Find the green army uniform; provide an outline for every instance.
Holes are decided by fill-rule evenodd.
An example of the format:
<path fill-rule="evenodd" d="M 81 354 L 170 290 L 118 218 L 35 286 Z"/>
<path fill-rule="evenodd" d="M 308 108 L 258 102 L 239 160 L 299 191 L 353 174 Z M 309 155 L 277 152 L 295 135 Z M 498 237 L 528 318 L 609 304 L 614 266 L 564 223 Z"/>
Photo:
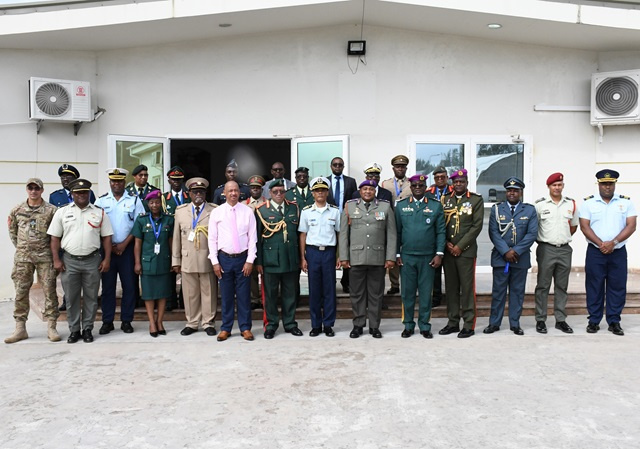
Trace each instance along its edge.
<path fill-rule="evenodd" d="M 353 326 L 364 327 L 368 318 L 369 328 L 376 329 L 380 327 L 382 303 L 384 293 L 385 271 L 385 261 L 395 261 L 397 245 L 397 232 L 394 212 L 389 202 L 375 198 L 368 204 L 361 199 L 351 199 L 345 203 L 340 222 L 339 249 L 341 256 L 341 261 L 348 261 L 350 265 L 350 296 L 354 318 Z"/>
<path fill-rule="evenodd" d="M 178 199 L 174 198 L 175 193 L 171 190 L 162 194 L 162 200 L 163 210 L 166 214 L 171 216 L 175 215 L 175 211 L 177 207 L 183 204 L 191 203 L 190 197 L 187 191 L 183 188 L 181 191 Z"/>
<path fill-rule="evenodd" d="M 142 241 L 141 257 L 142 273 L 141 277 L 142 287 L 141 299 L 146 300 L 155 300 L 169 298 L 172 292 L 171 261 L 171 248 L 168 241 L 173 237 L 174 218 L 163 213 L 158 221 L 154 220 L 154 224 L 159 231 L 157 242 L 150 219 L 152 214 L 142 214 L 136 218 L 131 233 L 134 237 Z M 154 250 L 156 241 L 159 245 L 159 253 L 155 254 Z"/>
<path fill-rule="evenodd" d="M 299 213 L 297 205 L 285 199 L 282 205 L 282 213 L 278 212 L 276 204 L 268 200 L 256 209 L 258 242 L 256 264 L 263 267 L 264 279 L 266 325 L 265 329 L 274 331 L 278 328 L 279 316 L 277 305 L 278 289 L 281 285 L 282 322 L 286 331 L 298 327 L 295 318 L 296 303 L 295 286 L 298 281 L 299 265 L 299 240 L 298 235 Z"/>
<path fill-rule="evenodd" d="M 135 196 L 139 197 L 140 200 L 145 209 L 146 212 L 150 212 L 145 198 L 149 192 L 156 190 L 161 190 L 156 187 L 152 185 L 147 183 L 142 190 L 135 185 L 135 182 L 132 181 L 125 186 L 125 191 Z"/>
<path fill-rule="evenodd" d="M 445 243 L 445 227 L 443 210 L 441 203 L 429 195 L 425 195 L 421 200 L 417 201 L 412 197 L 399 201 L 396 205 L 395 210 L 397 233 L 397 252 L 402 259 L 401 274 L 402 279 L 401 288 L 401 293 L 403 305 L 402 320 L 406 330 L 413 331 L 415 326 L 414 313 L 416 298 L 416 292 L 419 292 L 419 302 L 418 325 L 421 332 L 427 332 L 431 330 L 430 318 L 432 305 L 431 300 L 435 270 L 430 264 L 435 255 L 444 251 Z"/>
<path fill-rule="evenodd" d="M 8 219 L 10 238 L 16 250 L 14 258 L 14 265 L 11 276 L 14 282 L 16 294 L 14 313 L 14 320 L 26 322 L 30 311 L 29 292 L 33 282 L 33 273 L 37 271 L 39 281 L 42 285 L 45 298 L 45 306 L 44 317 L 49 320 L 56 321 L 59 315 L 56 288 L 56 273 L 53 267 L 53 261 L 50 244 L 50 236 L 46 234 L 57 208 L 44 200 L 41 205 L 34 208 L 30 207 L 26 201 L 18 205 L 11 210 Z"/>
<path fill-rule="evenodd" d="M 295 202 L 300 210 L 304 209 L 305 207 L 314 203 L 314 199 L 311 193 L 310 187 L 308 186 L 304 188 L 304 194 L 303 196 L 299 189 L 297 185 L 285 191 L 285 199 L 291 202 Z"/>
<path fill-rule="evenodd" d="M 483 227 L 484 209 L 484 203 L 481 195 L 468 191 L 459 198 L 453 193 L 441 196 L 446 222 L 446 240 L 459 247 L 462 252 L 460 256 L 456 257 L 445 251 L 443 263 L 445 275 L 445 286 L 447 294 L 447 302 L 448 326 L 455 329 L 460 327 L 460 317 L 464 321 L 463 328 L 469 330 L 475 330 L 476 312 L 475 279 L 475 267 L 478 247 L 477 239 Z"/>

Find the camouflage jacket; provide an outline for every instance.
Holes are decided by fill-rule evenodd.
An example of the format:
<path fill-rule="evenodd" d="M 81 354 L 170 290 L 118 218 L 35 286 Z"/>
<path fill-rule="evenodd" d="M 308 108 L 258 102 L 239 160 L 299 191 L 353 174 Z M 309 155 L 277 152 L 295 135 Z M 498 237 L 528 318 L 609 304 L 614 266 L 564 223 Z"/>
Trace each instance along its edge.
<path fill-rule="evenodd" d="M 50 244 L 50 236 L 46 233 L 57 209 L 56 207 L 45 201 L 37 208 L 33 209 L 25 201 L 12 209 L 8 218 L 8 224 L 10 237 L 12 242 L 16 249 L 15 262 L 35 262 L 48 261 L 52 260 Z"/>

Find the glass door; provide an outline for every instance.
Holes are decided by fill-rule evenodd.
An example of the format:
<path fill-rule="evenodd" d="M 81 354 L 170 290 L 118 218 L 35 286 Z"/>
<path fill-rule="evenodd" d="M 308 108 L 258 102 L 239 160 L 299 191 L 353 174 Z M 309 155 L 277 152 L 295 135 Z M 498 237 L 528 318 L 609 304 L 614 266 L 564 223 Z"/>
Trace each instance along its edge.
<path fill-rule="evenodd" d="M 126 169 L 130 173 L 138 165 L 143 164 L 147 166 L 149 175 L 148 183 L 166 192 L 169 187 L 166 181 L 165 173 L 169 170 L 169 147 L 167 138 L 139 136 L 113 135 L 108 135 L 108 161 L 109 167 L 117 167 Z M 133 181 L 133 177 L 129 175 L 126 180 L 127 183 Z"/>
<path fill-rule="evenodd" d="M 292 172 L 298 167 L 303 166 L 309 168 L 309 179 L 319 176 L 327 176 L 331 175 L 330 163 L 333 158 L 340 157 L 344 160 L 345 164 L 344 174 L 349 175 L 349 135 L 338 135 L 336 136 L 327 136 L 296 138 L 292 138 L 291 150 Z"/>

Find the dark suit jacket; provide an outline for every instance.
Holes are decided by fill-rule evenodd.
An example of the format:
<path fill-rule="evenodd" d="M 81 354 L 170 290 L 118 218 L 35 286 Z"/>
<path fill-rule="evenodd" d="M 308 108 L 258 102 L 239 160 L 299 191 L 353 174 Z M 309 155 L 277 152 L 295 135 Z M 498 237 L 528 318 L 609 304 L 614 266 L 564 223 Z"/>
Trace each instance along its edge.
<path fill-rule="evenodd" d="M 392 193 L 386 189 L 382 188 L 383 187 L 378 187 L 378 191 L 376 195 L 376 199 L 383 200 L 387 201 L 393 205 L 393 200 Z M 353 195 L 352 198 L 353 199 L 361 198 L 359 190 L 356 190 Z"/>
<path fill-rule="evenodd" d="M 520 202 L 515 210 L 513 219 L 514 227 L 510 227 L 506 232 L 504 236 L 501 235 L 503 231 L 512 220 L 509 203 L 505 201 L 497 204 L 492 207 L 489 221 L 489 235 L 491 240 L 494 245 L 491 256 L 491 267 L 504 267 L 506 262 L 503 256 L 512 248 L 519 256 L 518 262 L 509 265 L 515 268 L 522 268 L 527 269 L 531 267 L 530 258 L 530 248 L 537 238 L 538 226 L 538 220 L 535 207 L 529 204 Z M 514 228 L 516 232 L 514 237 Z"/>
<path fill-rule="evenodd" d="M 353 194 L 358 191 L 357 185 L 355 179 L 351 177 L 342 174 L 344 191 L 343 200 L 343 205 L 347 201 L 353 198 Z M 332 205 L 340 207 L 334 198 L 332 189 L 334 174 L 328 177 L 329 183 L 329 193 L 327 201 Z"/>

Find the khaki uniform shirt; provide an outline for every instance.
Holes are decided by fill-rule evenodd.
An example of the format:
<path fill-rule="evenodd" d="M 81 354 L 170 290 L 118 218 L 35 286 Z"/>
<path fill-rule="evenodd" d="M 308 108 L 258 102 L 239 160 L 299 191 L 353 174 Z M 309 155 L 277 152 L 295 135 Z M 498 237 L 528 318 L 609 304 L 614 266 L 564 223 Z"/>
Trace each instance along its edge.
<path fill-rule="evenodd" d="M 391 192 L 392 196 L 392 205 L 394 208 L 398 201 L 402 200 L 411 196 L 410 183 L 407 177 L 401 180 L 394 178 L 390 178 L 381 182 L 381 187 Z"/>
<path fill-rule="evenodd" d="M 47 232 L 51 236 L 61 237 L 61 248 L 66 252 L 75 256 L 86 256 L 100 249 L 101 243 L 101 238 L 113 235 L 113 230 L 108 216 L 101 208 L 90 203 L 86 208 L 80 209 L 74 202 L 57 210 Z"/>
<path fill-rule="evenodd" d="M 200 216 L 194 228 L 194 209 L 192 203 L 181 205 L 176 209 L 172 246 L 172 266 L 181 266 L 181 271 L 188 273 L 208 273 L 213 271 L 213 266 L 208 258 L 209 254 L 208 241 L 208 228 L 210 215 L 216 205 L 205 202 Z M 190 242 L 189 237 L 191 232 L 195 232 L 195 236 Z"/>
<path fill-rule="evenodd" d="M 58 208 L 43 200 L 42 204 L 35 208 L 31 208 L 26 201 L 14 207 L 11 211 L 8 218 L 9 232 L 11 240 L 16 249 L 14 261 L 18 262 L 36 262 L 51 261 L 52 257 L 50 243 L 50 238 L 47 234 L 47 230 Z"/>
<path fill-rule="evenodd" d="M 577 226 L 579 223 L 579 216 L 575 201 L 567 197 L 563 197 L 556 205 L 551 198 L 544 197 L 536 201 L 535 207 L 538 217 L 538 228 L 537 241 L 557 245 L 567 244 L 573 240 L 570 232 L 570 226 Z"/>
<path fill-rule="evenodd" d="M 266 198 L 262 195 L 259 199 L 255 199 L 251 197 L 244 201 L 246 205 L 247 205 L 255 211 L 259 206 L 265 202 L 266 202 Z"/>

